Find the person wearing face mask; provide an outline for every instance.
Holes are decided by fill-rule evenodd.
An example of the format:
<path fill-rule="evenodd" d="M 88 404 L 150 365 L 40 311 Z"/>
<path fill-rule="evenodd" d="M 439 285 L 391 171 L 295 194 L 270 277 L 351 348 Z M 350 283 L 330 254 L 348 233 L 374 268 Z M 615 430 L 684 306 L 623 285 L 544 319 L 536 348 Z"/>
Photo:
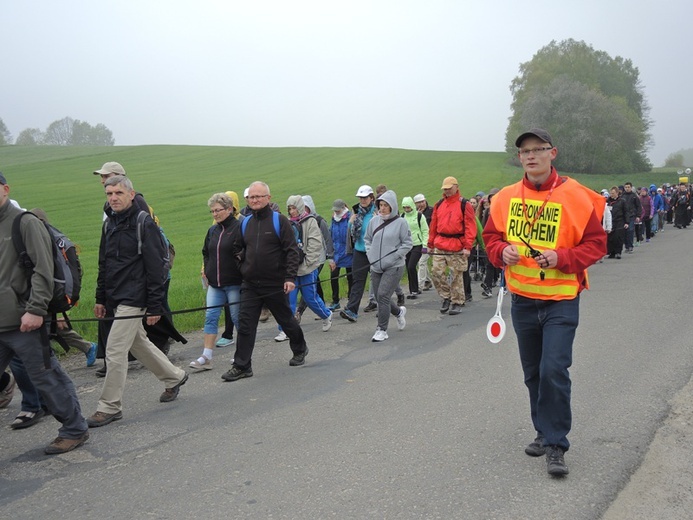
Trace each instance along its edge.
<path fill-rule="evenodd" d="M 372 218 L 368 224 L 364 239 L 368 261 L 371 265 L 371 279 L 378 306 L 377 312 L 378 324 L 372 342 L 380 342 L 388 339 L 387 333 L 390 313 L 396 317 L 398 330 L 403 330 L 406 325 L 406 307 L 397 305 L 392 297 L 405 269 L 405 257 L 412 248 L 412 239 L 409 224 L 398 215 L 397 197 L 394 191 L 388 190 L 377 198 L 378 214 Z"/>

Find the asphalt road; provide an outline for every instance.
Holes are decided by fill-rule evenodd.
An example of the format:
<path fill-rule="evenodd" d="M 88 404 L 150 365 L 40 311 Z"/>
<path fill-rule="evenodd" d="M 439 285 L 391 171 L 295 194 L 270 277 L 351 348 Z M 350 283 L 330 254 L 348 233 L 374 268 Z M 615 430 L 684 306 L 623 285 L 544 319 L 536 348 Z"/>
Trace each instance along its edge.
<path fill-rule="evenodd" d="M 372 314 L 362 314 L 355 325 L 336 317 L 332 329 L 324 334 L 308 310 L 303 320 L 310 351 L 305 367 L 289 367 L 288 343 L 274 343 L 275 323 L 261 324 L 254 359 L 254 377 L 231 383 L 221 381 L 234 348 L 216 350 L 213 371 L 191 375 L 175 403 L 158 403 L 162 387 L 149 372 L 133 365 L 129 373 L 122 420 L 93 431 L 85 447 L 61 456 L 44 456 L 42 448 L 56 436 L 57 423 L 50 418 L 25 431 L 3 430 L 0 434 L 0 509 L 2 518 L 239 518 L 309 519 L 335 518 L 600 519 L 636 518 L 636 502 L 647 498 L 656 509 L 656 500 L 676 499 L 663 518 L 680 518 L 691 505 L 690 478 L 682 484 L 666 466 L 635 487 L 637 478 L 661 461 L 669 445 L 676 445 L 672 463 L 691 468 L 693 412 L 682 397 L 693 374 L 693 343 L 689 322 L 692 231 L 669 229 L 621 260 L 606 260 L 590 269 L 592 289 L 582 294 L 580 327 L 574 345 L 572 446 L 566 457 L 571 474 L 562 480 L 547 476 L 544 459 L 525 456 L 523 448 L 534 436 L 506 299 L 503 312 L 510 329 L 502 343 L 493 346 L 485 338 L 486 323 L 495 311 L 495 299 L 482 300 L 476 283 L 473 300 L 458 317 L 440 316 L 434 291 L 409 304 L 407 329 L 399 333 L 392 318 L 389 340 L 379 345 L 370 341 L 376 323 Z M 94 412 L 101 385 L 79 355 L 64 362 L 75 381 L 85 415 Z M 183 368 L 201 352 L 201 335 L 194 334 L 189 345 L 172 347 L 172 360 Z M 8 424 L 20 409 L 17 397 L 7 410 L 0 410 L 0 423 Z M 652 489 L 665 473 L 672 480 L 665 489 L 648 497 L 637 489 Z M 667 495 L 673 485 L 685 487 Z"/>

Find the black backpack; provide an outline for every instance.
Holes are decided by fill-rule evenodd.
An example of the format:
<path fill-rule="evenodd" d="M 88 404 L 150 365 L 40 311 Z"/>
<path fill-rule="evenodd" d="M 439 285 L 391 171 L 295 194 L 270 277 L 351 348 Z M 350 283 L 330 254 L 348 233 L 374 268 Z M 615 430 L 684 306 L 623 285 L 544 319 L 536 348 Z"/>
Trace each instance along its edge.
<path fill-rule="evenodd" d="M 54 261 L 54 280 L 53 295 L 48 307 L 48 313 L 55 315 L 66 312 L 79 302 L 82 278 L 82 270 L 75 244 L 56 228 L 44 222 L 46 228 L 51 238 L 52 254 Z M 20 222 L 22 217 L 30 214 L 37 218 L 32 212 L 23 212 L 14 219 L 12 227 L 12 240 L 19 258 L 19 263 L 27 272 L 28 286 L 27 295 L 31 288 L 31 277 L 35 266 L 27 253 L 20 231 Z"/>

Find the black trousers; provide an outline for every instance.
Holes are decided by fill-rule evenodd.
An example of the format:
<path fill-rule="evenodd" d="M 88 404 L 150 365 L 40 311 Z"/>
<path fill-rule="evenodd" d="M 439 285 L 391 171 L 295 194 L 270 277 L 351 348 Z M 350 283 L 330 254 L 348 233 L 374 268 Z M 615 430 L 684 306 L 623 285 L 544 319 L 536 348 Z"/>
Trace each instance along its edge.
<path fill-rule="evenodd" d="M 419 291 L 418 268 L 418 263 L 422 255 L 422 245 L 414 246 L 407 254 L 405 258 L 407 272 L 408 276 L 409 292 L 411 294 L 415 294 Z"/>
<path fill-rule="evenodd" d="M 254 349 L 259 318 L 263 305 L 267 307 L 288 337 L 290 347 L 294 354 L 300 354 L 306 351 L 306 345 L 304 335 L 290 308 L 288 295 L 283 292 L 283 287 L 272 286 L 268 287 L 255 286 L 244 283 L 241 287 L 241 299 L 234 360 L 234 365 L 242 369 L 251 367 L 252 354 Z"/>

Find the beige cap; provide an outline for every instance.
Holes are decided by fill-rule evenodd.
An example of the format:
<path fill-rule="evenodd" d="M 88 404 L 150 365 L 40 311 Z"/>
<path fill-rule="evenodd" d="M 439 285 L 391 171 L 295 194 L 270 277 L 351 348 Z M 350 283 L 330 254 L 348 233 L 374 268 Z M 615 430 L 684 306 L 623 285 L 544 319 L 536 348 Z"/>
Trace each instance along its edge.
<path fill-rule="evenodd" d="M 93 172 L 96 175 L 108 175 L 113 174 L 126 176 L 126 172 L 120 163 L 116 162 L 106 162 L 101 169 Z"/>

